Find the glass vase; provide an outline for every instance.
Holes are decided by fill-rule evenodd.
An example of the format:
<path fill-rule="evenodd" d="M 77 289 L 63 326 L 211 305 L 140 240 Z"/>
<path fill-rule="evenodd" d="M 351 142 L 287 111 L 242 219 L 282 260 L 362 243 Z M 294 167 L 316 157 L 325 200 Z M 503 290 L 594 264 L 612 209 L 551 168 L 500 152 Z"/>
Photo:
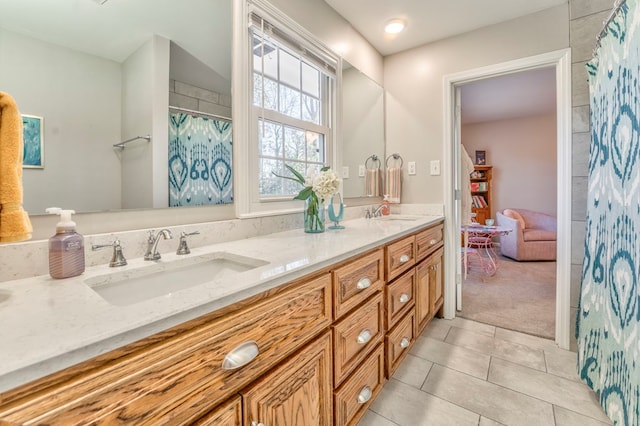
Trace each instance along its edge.
<path fill-rule="evenodd" d="M 305 200 L 304 217 L 304 230 L 308 233 L 321 233 L 325 231 L 325 214 L 324 203 L 314 194 Z"/>

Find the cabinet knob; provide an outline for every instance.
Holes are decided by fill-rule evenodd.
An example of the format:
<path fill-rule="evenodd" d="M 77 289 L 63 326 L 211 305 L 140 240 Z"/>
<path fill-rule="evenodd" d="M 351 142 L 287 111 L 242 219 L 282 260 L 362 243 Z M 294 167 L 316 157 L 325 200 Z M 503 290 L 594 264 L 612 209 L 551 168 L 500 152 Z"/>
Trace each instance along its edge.
<path fill-rule="evenodd" d="M 363 290 L 371 286 L 372 282 L 370 278 L 366 277 L 362 277 L 358 282 L 356 287 L 360 290 Z"/>
<path fill-rule="evenodd" d="M 429 243 L 431 245 L 435 245 L 437 242 L 437 240 L 435 239 L 431 239 Z"/>
<path fill-rule="evenodd" d="M 399 260 L 401 263 L 405 263 L 409 261 L 410 260 L 410 256 L 406 254 L 402 254 L 404 255 L 400 256 Z"/>
<path fill-rule="evenodd" d="M 367 385 L 365 385 L 360 392 L 358 396 L 358 403 L 363 404 L 370 400 L 372 396 L 372 392 L 371 388 Z"/>
<path fill-rule="evenodd" d="M 359 334 L 357 338 L 357 343 L 361 345 L 364 344 L 368 343 L 371 339 L 372 338 L 372 334 L 370 330 L 368 329 L 363 329 Z"/>
<path fill-rule="evenodd" d="M 403 337 L 403 338 L 399 344 L 402 349 L 403 347 L 403 349 L 408 347 L 410 343 L 410 341 L 407 337 Z"/>
<path fill-rule="evenodd" d="M 410 299 L 409 295 L 406 294 L 406 293 L 402 293 L 399 298 L 399 302 L 404 304 L 405 303 L 409 301 Z"/>
<path fill-rule="evenodd" d="M 259 350 L 257 343 L 254 341 L 248 341 L 243 343 L 242 343 L 230 351 L 224 358 L 222 364 L 222 370 L 234 370 L 245 366 L 258 356 Z"/>

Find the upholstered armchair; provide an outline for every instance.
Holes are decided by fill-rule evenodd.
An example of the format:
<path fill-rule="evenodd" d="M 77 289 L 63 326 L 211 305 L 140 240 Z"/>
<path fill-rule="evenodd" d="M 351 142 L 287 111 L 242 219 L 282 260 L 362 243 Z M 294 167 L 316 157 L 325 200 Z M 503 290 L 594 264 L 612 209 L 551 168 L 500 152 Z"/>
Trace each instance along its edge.
<path fill-rule="evenodd" d="M 556 217 L 542 213 L 524 209 L 507 209 L 496 213 L 497 225 L 513 229 L 509 234 L 500 236 L 500 250 L 503 255 L 519 261 L 556 260 L 557 221 Z"/>

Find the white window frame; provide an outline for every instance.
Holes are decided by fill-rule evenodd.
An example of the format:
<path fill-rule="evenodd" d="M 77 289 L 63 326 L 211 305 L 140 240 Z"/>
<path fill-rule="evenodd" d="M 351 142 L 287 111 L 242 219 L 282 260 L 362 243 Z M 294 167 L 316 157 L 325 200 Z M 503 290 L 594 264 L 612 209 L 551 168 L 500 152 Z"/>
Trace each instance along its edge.
<path fill-rule="evenodd" d="M 320 57 L 337 71 L 339 64 L 339 58 L 306 30 L 264 0 L 251 0 L 234 3 L 239 6 L 234 9 L 234 33 L 233 78 L 234 156 L 235 162 L 234 173 L 236 216 L 242 218 L 274 215 L 302 211 L 303 202 L 289 197 L 272 197 L 260 199 L 258 185 L 259 174 L 258 165 L 258 124 L 253 103 L 253 79 L 252 52 L 250 41 L 250 17 L 253 12 L 268 21 L 308 50 Z M 330 131 L 325 134 L 325 164 L 336 170 L 336 146 L 337 89 L 339 85 L 340 72 L 336 72 L 331 87 L 329 121 Z M 265 118 L 269 118 L 268 111 L 264 111 Z"/>

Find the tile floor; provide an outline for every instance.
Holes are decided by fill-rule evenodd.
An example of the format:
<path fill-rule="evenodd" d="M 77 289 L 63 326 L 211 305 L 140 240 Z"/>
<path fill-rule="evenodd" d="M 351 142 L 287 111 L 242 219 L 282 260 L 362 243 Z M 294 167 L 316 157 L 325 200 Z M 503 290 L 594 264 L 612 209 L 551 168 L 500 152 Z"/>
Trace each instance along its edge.
<path fill-rule="evenodd" d="M 593 392 L 579 380 L 575 370 L 576 358 L 575 353 L 559 349 L 552 341 L 464 319 L 459 317 L 453 320 L 434 319 L 418 339 L 401 365 L 360 422 L 359 426 L 473 425 L 486 426 L 502 425 L 581 426 L 610 425 Z"/>

